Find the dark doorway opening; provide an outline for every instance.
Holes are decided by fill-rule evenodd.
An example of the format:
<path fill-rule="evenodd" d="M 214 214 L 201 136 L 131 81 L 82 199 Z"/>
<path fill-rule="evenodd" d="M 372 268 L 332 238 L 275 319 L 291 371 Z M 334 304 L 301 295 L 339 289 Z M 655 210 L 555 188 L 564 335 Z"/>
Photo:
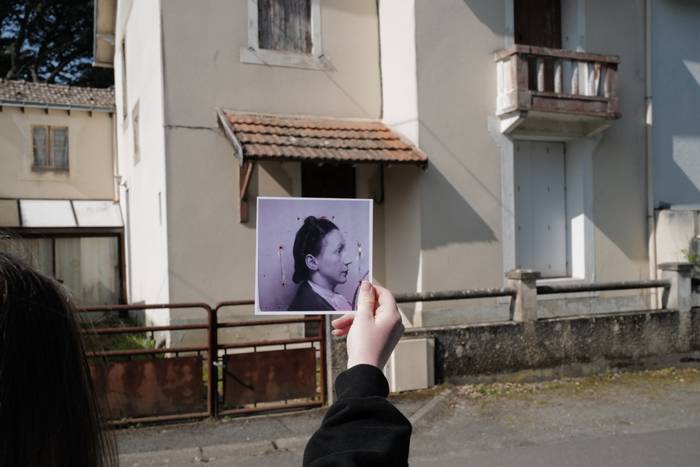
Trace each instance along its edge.
<path fill-rule="evenodd" d="M 542 47 L 553 48 L 561 48 L 562 44 L 561 23 L 561 0 L 514 0 L 514 6 L 515 28 L 515 43 L 519 44 Z"/>
<path fill-rule="evenodd" d="M 356 198 L 356 170 L 352 165 L 346 164 L 331 164 L 301 163 L 302 179 L 302 197 L 329 198 Z M 315 321 L 305 323 L 305 336 L 310 337 L 319 335 L 320 327 L 320 323 Z"/>
<path fill-rule="evenodd" d="M 341 198 L 356 198 L 356 179 L 355 168 L 350 165 L 330 164 L 302 163 L 302 197 Z"/>
<path fill-rule="evenodd" d="M 558 49 L 562 48 L 561 19 L 561 0 L 515 0 L 514 5 L 515 29 L 515 40 L 516 44 Z M 554 92 L 554 60 L 544 60 L 544 90 Z M 537 75 L 534 71 L 529 76 L 529 89 L 537 90 Z M 529 69 L 533 71 L 537 69 L 536 59 L 530 59 Z"/>

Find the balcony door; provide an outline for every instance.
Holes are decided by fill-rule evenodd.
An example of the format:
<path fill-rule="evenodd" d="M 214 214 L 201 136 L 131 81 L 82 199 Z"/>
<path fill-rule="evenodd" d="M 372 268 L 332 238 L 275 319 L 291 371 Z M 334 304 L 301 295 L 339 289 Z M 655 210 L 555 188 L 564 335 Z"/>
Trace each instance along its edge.
<path fill-rule="evenodd" d="M 514 0 L 515 34 L 515 43 L 519 44 L 551 48 L 562 48 L 561 21 L 561 0 Z"/>

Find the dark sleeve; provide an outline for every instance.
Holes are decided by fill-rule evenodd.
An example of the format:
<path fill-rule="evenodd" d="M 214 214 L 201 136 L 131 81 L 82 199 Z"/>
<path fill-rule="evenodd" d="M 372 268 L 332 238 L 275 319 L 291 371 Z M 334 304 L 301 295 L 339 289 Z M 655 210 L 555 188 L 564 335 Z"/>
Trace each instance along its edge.
<path fill-rule="evenodd" d="M 379 369 L 370 365 L 357 365 L 342 373 L 336 378 L 336 388 L 337 400 L 329 409 L 324 418 L 320 428 L 311 438 L 305 448 L 303 465 L 311 467 L 328 466 L 408 466 L 409 441 L 412 429 L 410 422 L 386 399 L 389 391 L 386 379 Z"/>

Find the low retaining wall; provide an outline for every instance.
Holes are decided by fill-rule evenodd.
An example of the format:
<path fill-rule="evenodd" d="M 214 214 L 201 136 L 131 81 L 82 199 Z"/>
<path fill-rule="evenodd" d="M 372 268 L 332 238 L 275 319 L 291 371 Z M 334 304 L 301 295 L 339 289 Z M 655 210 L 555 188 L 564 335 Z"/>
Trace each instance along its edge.
<path fill-rule="evenodd" d="M 602 315 L 541 319 L 530 323 L 510 322 L 475 325 L 407 329 L 404 338 L 431 337 L 435 339 L 435 375 L 437 383 L 477 376 L 601 361 L 627 360 L 700 350 L 700 308 L 695 308 L 687 315 L 671 310 L 633 312 Z M 347 362 L 345 339 L 334 339 L 332 343 L 331 366 L 334 380 L 336 375 L 345 369 Z"/>

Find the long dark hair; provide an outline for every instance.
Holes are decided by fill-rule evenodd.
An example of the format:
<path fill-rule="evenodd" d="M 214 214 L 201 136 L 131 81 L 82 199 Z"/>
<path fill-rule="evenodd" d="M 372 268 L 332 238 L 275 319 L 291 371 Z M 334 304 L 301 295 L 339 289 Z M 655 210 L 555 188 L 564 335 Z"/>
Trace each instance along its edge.
<path fill-rule="evenodd" d="M 323 244 L 323 240 L 327 234 L 339 228 L 333 222 L 325 218 L 317 218 L 313 216 L 308 216 L 304 221 L 303 225 L 297 232 L 293 248 L 294 264 L 295 267 L 293 277 L 294 283 L 300 283 L 309 279 L 311 273 L 306 265 L 305 257 L 308 253 L 314 256 L 319 256 Z"/>
<path fill-rule="evenodd" d="M 84 346 L 76 319 L 76 310 L 68 295 L 60 284 L 36 271 L 10 255 L 0 252 L 0 466 L 46 467 L 51 466 L 99 467 L 117 465 L 115 444 L 103 427 L 84 351 Z"/>

